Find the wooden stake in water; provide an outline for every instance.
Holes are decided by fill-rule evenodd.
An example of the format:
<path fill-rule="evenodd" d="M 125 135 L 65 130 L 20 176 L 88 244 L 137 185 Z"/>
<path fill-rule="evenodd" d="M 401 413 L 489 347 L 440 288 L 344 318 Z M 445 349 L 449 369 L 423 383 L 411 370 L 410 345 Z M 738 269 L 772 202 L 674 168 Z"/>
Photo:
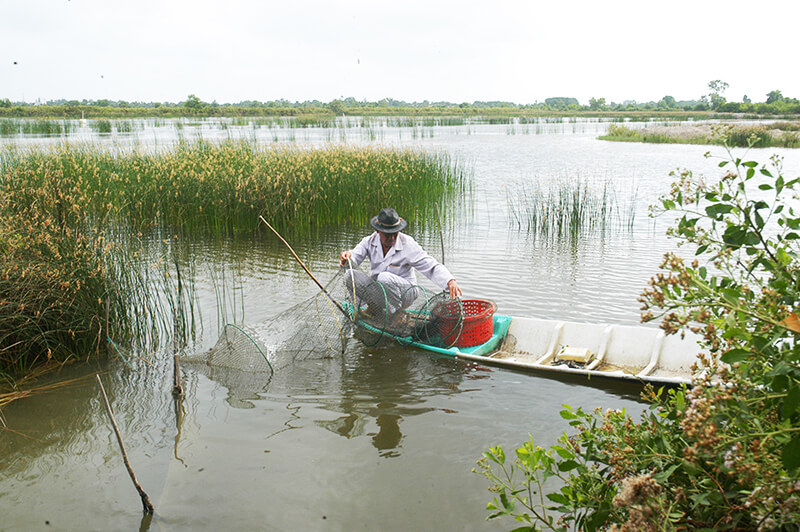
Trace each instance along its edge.
<path fill-rule="evenodd" d="M 173 367 L 174 374 L 173 377 L 173 395 L 177 398 L 182 397 L 183 394 L 180 376 L 180 370 L 178 354 L 177 318 L 174 316 L 173 323 L 174 352 Z"/>
<path fill-rule="evenodd" d="M 149 514 L 153 514 L 154 510 L 153 506 L 148 497 L 137 481 L 128 459 L 121 436 L 120 432 L 117 425 L 109 402 L 101 380 L 98 373 L 96 376 L 103 398 L 105 407 L 112 424 L 119 445 L 121 450 L 125 465 L 131 479 L 141 498 L 144 513 Z"/>

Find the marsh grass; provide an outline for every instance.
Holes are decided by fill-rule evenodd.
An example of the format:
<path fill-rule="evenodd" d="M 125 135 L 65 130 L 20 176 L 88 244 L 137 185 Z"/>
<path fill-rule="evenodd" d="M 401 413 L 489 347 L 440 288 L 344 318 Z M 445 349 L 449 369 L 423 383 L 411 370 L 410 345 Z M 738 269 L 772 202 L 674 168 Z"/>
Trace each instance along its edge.
<path fill-rule="evenodd" d="M 0 136 L 6 137 L 20 135 L 31 135 L 47 137 L 58 136 L 63 136 L 72 133 L 76 130 L 76 125 L 74 121 L 67 120 L 45 119 L 12 119 L 4 118 L 0 120 Z"/>
<path fill-rule="evenodd" d="M 191 296 L 191 284 L 177 287 L 170 277 L 152 269 L 153 258 L 144 254 L 136 236 L 109 221 L 115 219 L 112 204 L 100 212 L 93 205 L 91 196 L 62 169 L 44 168 L 15 169 L 14 151 L 6 151 L 2 160 L 3 187 L 0 191 L 0 354 L 0 379 L 10 381 L 40 365 L 58 363 L 106 352 L 108 339 L 145 349 L 156 346 L 168 331 L 179 330 L 182 342 L 191 332 L 185 324 L 173 325 L 175 319 L 189 320 L 182 308 Z M 177 294 L 164 303 L 164 294 Z"/>
<path fill-rule="evenodd" d="M 607 180 L 601 183 L 591 183 L 587 180 L 579 178 L 565 178 L 553 180 L 528 182 L 513 185 L 506 189 L 510 215 L 509 222 L 521 230 L 527 231 L 536 238 L 549 242 L 572 241 L 595 234 L 605 234 L 611 231 L 632 231 L 636 217 L 636 189 L 633 190 L 629 199 L 621 201 L 612 183 Z"/>
<path fill-rule="evenodd" d="M 606 135 L 599 137 L 603 140 L 630 142 L 663 143 L 708 144 L 725 145 L 731 147 L 778 147 L 795 148 L 800 147 L 800 122 L 779 122 L 770 124 L 758 124 L 754 125 L 742 124 L 692 125 L 675 125 L 662 127 L 635 129 L 619 124 L 611 124 Z"/>
<path fill-rule="evenodd" d="M 142 127 L 140 123 L 130 120 L 115 120 L 113 123 L 113 129 L 118 133 L 131 133 L 136 130 Z"/>
<path fill-rule="evenodd" d="M 101 134 L 110 134 L 112 131 L 112 124 L 110 120 L 106 119 L 101 119 L 95 120 L 89 122 L 91 129 Z"/>
<path fill-rule="evenodd" d="M 448 195 L 455 195 L 466 187 L 463 170 L 446 155 L 384 148 L 329 147 L 324 149 L 301 149 L 289 146 L 266 148 L 244 141 L 213 142 L 183 142 L 169 151 L 105 150 L 89 145 L 26 149 L 9 147 L 0 152 L 0 376 L 21 375 L 40 364 L 106 352 L 108 339 L 147 352 L 176 328 L 182 341 L 193 335 L 196 313 L 191 259 L 184 259 L 178 243 L 202 235 L 260 234 L 259 214 L 290 234 L 336 224 L 362 222 L 374 213 L 375 205 L 393 205 L 411 219 Z"/>

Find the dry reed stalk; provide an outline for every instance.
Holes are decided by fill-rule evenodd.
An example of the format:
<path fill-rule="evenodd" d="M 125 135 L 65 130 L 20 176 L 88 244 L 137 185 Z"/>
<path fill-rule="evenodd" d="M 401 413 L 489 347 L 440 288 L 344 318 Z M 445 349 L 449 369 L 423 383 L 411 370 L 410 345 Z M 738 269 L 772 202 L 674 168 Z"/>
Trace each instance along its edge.
<path fill-rule="evenodd" d="M 102 394 L 106 410 L 111 422 L 116 435 L 117 440 L 120 447 L 125 465 L 131 479 L 141 498 L 144 513 L 149 514 L 153 514 L 154 508 L 147 495 L 137 481 L 134 473 L 132 469 L 126 453 L 121 435 L 117 425 L 109 402 L 101 380 L 99 374 L 95 375 Z"/>
<path fill-rule="evenodd" d="M 39 394 L 46 393 L 72 385 L 90 377 L 86 376 L 37 387 L 30 388 L 23 390 L 17 390 L 12 392 L 0 393 L 0 408 L 6 406 L 14 401 L 33 396 Z"/>

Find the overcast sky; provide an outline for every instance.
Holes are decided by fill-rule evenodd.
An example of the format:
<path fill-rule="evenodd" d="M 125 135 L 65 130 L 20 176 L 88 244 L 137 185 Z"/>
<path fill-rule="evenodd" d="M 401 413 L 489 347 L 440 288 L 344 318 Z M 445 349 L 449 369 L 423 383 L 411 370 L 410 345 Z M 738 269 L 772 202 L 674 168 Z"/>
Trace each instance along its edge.
<path fill-rule="evenodd" d="M 800 72 L 797 67 L 797 1 L 679 0 L 512 1 L 364 0 L 263 0 L 0 0 L 0 100 L 96 99 L 180 102 L 192 93 L 208 102 L 229 103 L 250 100 L 328 101 L 344 97 L 375 101 L 386 97 L 409 101 L 452 101 L 499 100 L 530 104 L 554 96 L 574 96 L 585 105 L 591 96 L 621 103 L 625 100 L 652 101 L 669 94 L 678 100 L 697 99 L 708 92 L 707 82 L 718 78 L 731 85 L 725 95 L 730 101 L 740 101 L 745 94 L 753 101 L 764 101 L 769 90 L 779 90 L 789 97 L 800 97 Z"/>

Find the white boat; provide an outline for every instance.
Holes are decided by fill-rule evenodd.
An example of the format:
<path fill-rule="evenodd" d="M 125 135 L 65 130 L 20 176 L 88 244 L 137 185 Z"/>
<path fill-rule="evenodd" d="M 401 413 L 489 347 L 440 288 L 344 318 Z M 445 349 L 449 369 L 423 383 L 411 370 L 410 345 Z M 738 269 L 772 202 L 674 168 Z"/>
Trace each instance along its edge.
<path fill-rule="evenodd" d="M 488 353 L 478 354 L 459 350 L 455 353 L 459 358 L 476 362 L 517 369 L 588 375 L 643 382 L 675 384 L 691 382 L 693 366 L 701 349 L 698 343 L 700 337 L 693 333 L 667 335 L 660 329 L 642 326 L 604 325 L 520 317 L 494 316 L 495 333 L 499 326 L 504 327 L 503 321 L 510 320 L 507 332 L 498 348 Z"/>

